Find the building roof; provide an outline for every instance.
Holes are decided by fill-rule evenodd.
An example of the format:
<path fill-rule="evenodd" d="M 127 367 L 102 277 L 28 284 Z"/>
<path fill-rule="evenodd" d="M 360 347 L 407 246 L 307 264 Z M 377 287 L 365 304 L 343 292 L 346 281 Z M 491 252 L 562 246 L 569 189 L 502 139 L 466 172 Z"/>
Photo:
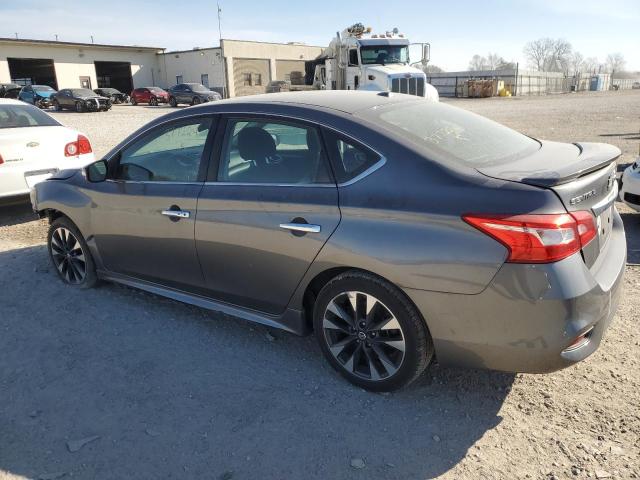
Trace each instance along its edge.
<path fill-rule="evenodd" d="M 154 47 L 130 45 L 116 45 L 92 43 L 70 42 L 49 40 L 29 39 L 20 39 L 0 37 L 0 43 L 8 43 L 29 45 L 29 44 L 54 46 L 69 47 L 75 47 L 117 49 L 145 50 L 154 51 L 163 51 L 165 47 Z"/>

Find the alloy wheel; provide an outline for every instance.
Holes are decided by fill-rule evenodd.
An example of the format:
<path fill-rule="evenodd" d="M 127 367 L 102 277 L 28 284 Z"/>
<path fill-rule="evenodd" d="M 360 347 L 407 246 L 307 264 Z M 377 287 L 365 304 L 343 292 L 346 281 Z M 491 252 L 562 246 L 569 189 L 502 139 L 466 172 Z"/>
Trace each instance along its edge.
<path fill-rule="evenodd" d="M 70 284 L 79 284 L 83 282 L 87 273 L 87 266 L 84 252 L 80 243 L 73 233 L 68 229 L 64 227 L 59 227 L 51 234 L 51 252 L 53 261 L 61 276 Z"/>
<path fill-rule="evenodd" d="M 380 301 L 372 295 L 356 291 L 342 292 L 332 299 L 326 307 L 323 318 L 324 337 L 331 354 L 346 371 L 361 378 L 372 381 L 384 380 L 394 375 L 401 367 L 405 354 L 405 337 L 400 324 L 391 311 Z"/>

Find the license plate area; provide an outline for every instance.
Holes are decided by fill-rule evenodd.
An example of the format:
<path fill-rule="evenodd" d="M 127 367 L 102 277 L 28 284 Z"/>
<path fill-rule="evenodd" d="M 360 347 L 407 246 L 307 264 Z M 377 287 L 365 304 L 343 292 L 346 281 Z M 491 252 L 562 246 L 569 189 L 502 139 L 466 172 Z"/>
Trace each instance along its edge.
<path fill-rule="evenodd" d="M 598 229 L 598 235 L 600 250 L 603 248 L 612 231 L 613 217 L 613 212 L 614 206 L 613 204 L 596 217 L 596 226 Z"/>
<path fill-rule="evenodd" d="M 40 182 L 45 180 L 54 174 L 58 172 L 58 169 L 47 169 L 29 172 L 25 172 L 24 176 L 27 186 L 31 189 L 36 184 Z"/>

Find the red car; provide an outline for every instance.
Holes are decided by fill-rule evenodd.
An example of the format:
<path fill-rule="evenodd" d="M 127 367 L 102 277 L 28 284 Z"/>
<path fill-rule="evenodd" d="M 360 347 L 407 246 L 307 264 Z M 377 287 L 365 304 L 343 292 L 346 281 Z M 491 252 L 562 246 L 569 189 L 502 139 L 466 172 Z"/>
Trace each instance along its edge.
<path fill-rule="evenodd" d="M 136 105 L 139 103 L 147 103 L 150 105 L 155 106 L 161 103 L 168 103 L 169 95 L 166 91 L 158 87 L 145 87 L 141 88 L 137 88 L 132 91 L 130 97 L 130 101 L 132 105 Z"/>

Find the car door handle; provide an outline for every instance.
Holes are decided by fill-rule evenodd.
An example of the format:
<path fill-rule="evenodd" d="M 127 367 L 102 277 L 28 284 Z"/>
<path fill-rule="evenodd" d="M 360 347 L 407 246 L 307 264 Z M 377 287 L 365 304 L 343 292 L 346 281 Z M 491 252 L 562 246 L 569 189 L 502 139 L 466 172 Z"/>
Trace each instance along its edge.
<path fill-rule="evenodd" d="M 161 213 L 166 216 L 176 218 L 188 218 L 190 217 L 190 213 L 189 211 L 177 210 L 163 210 Z"/>
<path fill-rule="evenodd" d="M 311 233 L 321 233 L 321 226 L 312 224 L 302 223 L 284 223 L 279 225 L 281 229 L 284 229 L 298 232 Z"/>

